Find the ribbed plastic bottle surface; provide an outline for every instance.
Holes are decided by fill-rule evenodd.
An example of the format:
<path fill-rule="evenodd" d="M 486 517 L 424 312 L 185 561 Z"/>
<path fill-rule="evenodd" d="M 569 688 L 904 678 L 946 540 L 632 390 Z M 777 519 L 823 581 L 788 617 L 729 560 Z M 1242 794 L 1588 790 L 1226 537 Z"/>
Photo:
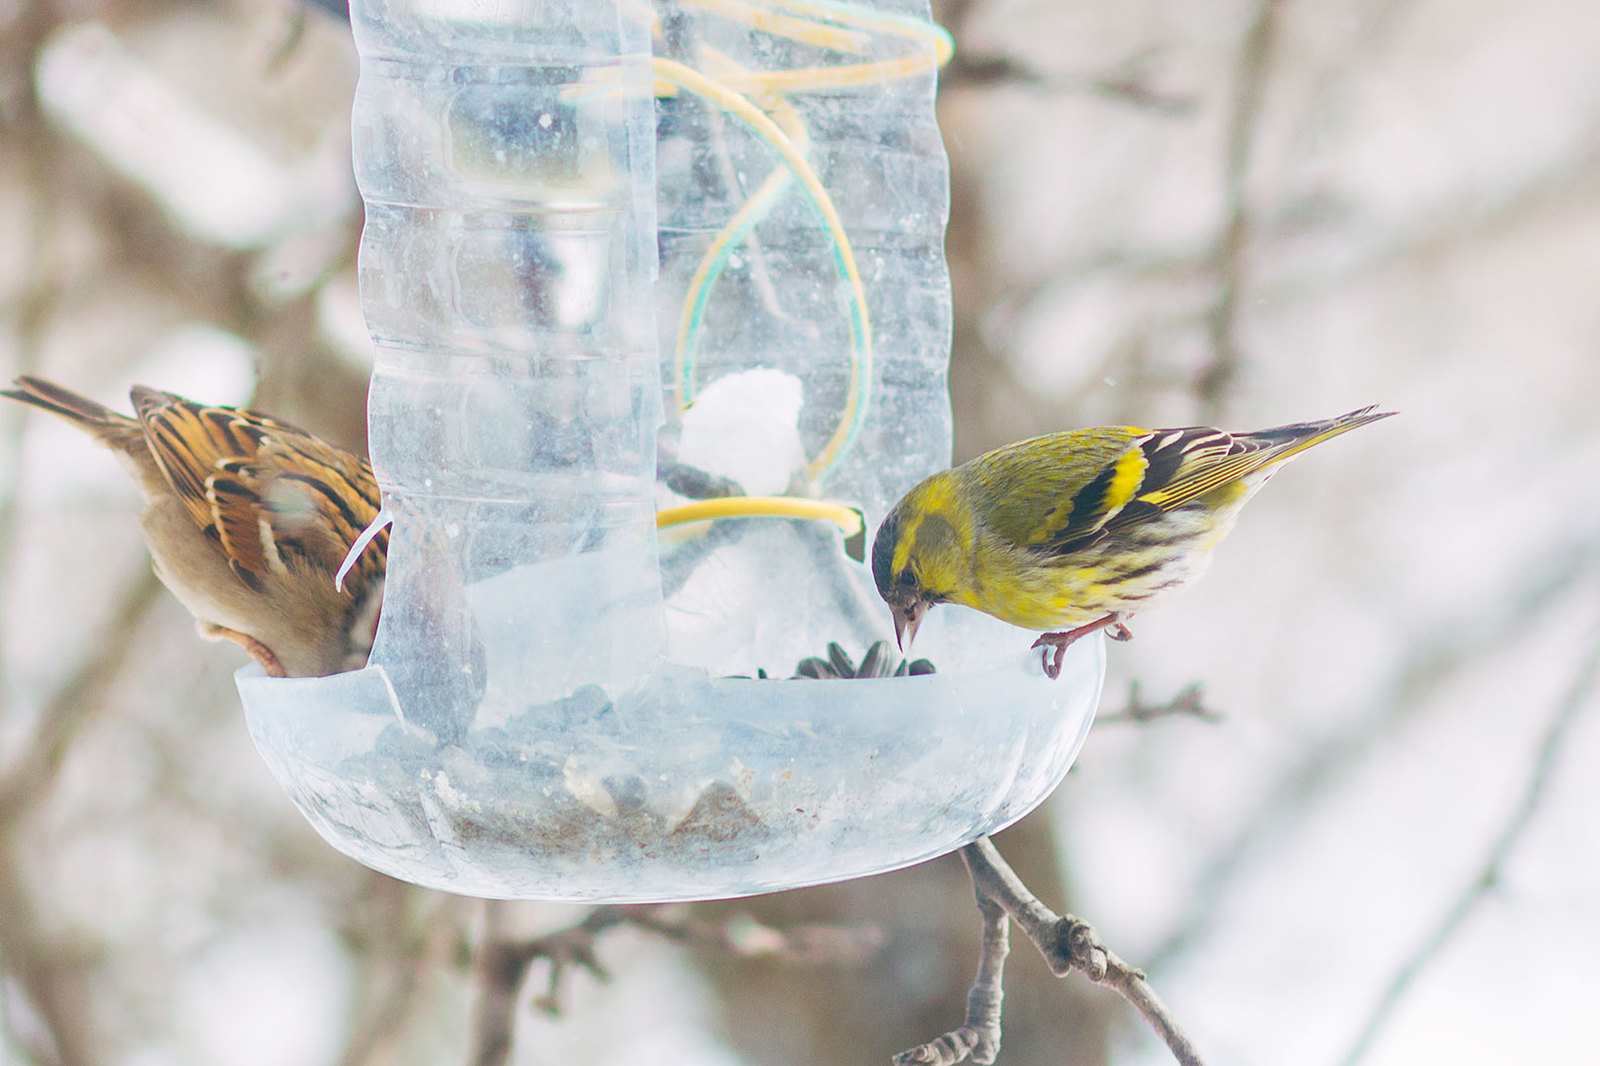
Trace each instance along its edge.
<path fill-rule="evenodd" d="M 485 896 L 641 900 L 736 895 L 872 873 L 936 855 L 1022 816 L 1064 775 L 1091 719 L 1103 668 L 1098 639 L 1074 650 L 1059 682 L 1044 679 L 1026 634 L 952 607 L 934 611 L 915 648 L 939 666 L 933 676 L 841 681 L 778 680 L 837 640 L 858 663 L 871 643 L 893 635 L 864 565 L 846 556 L 839 528 L 812 520 L 738 518 L 656 531 L 657 510 L 715 494 L 839 500 L 863 510 L 870 530 L 902 491 L 949 461 L 948 356 L 950 296 L 942 249 L 948 178 L 932 109 L 935 61 L 945 44 L 922 3 L 837 3 L 830 0 L 511 0 L 355 1 L 351 14 L 363 68 L 354 113 L 356 171 L 367 213 L 361 252 L 362 305 L 378 352 L 369 405 L 372 455 L 393 527 L 379 639 L 367 670 L 322 680 L 239 679 L 252 733 L 269 764 L 319 831 L 347 854 L 409 881 Z"/>

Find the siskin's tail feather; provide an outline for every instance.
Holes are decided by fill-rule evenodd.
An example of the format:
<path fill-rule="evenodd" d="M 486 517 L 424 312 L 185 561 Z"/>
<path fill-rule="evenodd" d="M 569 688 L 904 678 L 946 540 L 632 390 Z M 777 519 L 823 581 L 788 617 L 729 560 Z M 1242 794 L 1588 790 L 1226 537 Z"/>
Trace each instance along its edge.
<path fill-rule="evenodd" d="M 1391 415 L 1396 412 L 1375 412 L 1374 407 L 1367 407 L 1332 419 L 1286 425 L 1249 433 L 1227 434 L 1219 430 L 1193 430 L 1196 442 L 1185 456 L 1179 470 L 1167 484 L 1139 495 L 1138 499 L 1163 510 L 1172 510 L 1224 485 L 1270 471 L 1301 452 L 1333 437 Z"/>
<path fill-rule="evenodd" d="M 1276 464 L 1327 440 L 1365 425 L 1398 414 L 1393 411 L 1376 411 L 1376 404 L 1330 419 L 1313 422 L 1292 424 L 1242 435 L 1270 451 L 1270 457 L 1263 456 L 1266 463 Z"/>

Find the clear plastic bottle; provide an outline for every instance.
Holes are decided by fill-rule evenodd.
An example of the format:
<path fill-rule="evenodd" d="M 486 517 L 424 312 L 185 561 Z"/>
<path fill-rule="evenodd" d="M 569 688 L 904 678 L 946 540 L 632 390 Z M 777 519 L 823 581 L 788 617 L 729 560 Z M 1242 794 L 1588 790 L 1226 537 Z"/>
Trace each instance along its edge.
<path fill-rule="evenodd" d="M 657 533 L 657 509 L 715 490 L 845 500 L 875 523 L 904 489 L 949 461 L 950 417 L 944 386 L 951 306 L 942 249 L 948 178 L 932 109 L 935 58 L 947 42 L 927 20 L 926 1 L 740 0 L 520 0 L 355 1 L 351 10 L 363 69 L 354 113 L 356 171 L 368 212 L 361 253 L 362 302 L 378 351 L 369 406 L 372 452 L 392 527 L 382 623 L 368 669 L 326 679 L 239 678 L 249 723 L 263 755 L 315 826 L 341 850 L 400 878 L 476 895 L 625 900 L 727 896 L 873 873 L 933 856 L 1022 816 L 1060 781 L 1091 721 L 1103 668 L 1098 640 L 1074 649 L 1059 683 L 1044 679 L 1024 633 L 952 607 L 935 612 L 917 642 L 938 675 L 844 681 L 779 680 L 835 640 L 860 653 L 891 632 L 864 565 L 846 555 L 840 530 L 814 521 L 746 517 Z"/>

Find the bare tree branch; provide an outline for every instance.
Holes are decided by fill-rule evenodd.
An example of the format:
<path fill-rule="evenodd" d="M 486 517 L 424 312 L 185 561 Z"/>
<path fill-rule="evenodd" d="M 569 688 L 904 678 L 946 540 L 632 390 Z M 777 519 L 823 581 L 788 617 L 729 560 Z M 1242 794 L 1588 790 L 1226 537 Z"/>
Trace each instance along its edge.
<path fill-rule="evenodd" d="M 940 91 L 958 87 L 984 87 L 1002 85 L 1017 85 L 1049 92 L 1082 92 L 1170 116 L 1187 116 L 1196 110 L 1197 102 L 1193 97 L 1168 95 L 1151 88 L 1144 77 L 1145 66 L 1156 53 L 1154 49 L 1146 49 L 1121 62 L 1108 74 L 1100 77 L 1046 74 L 1013 57 L 1004 55 L 970 55 L 965 47 L 966 23 L 975 5 L 971 0 L 952 0 L 937 7 L 935 14 L 956 40 L 955 54 L 939 74 Z"/>
<path fill-rule="evenodd" d="M 549 1015 L 560 1015 L 565 978 L 574 969 L 581 969 L 603 983 L 611 977 L 598 958 L 598 938 L 610 929 L 629 925 L 679 944 L 712 949 L 738 958 L 767 960 L 796 965 L 859 965 L 880 950 L 884 937 L 877 927 L 809 924 L 780 931 L 735 914 L 723 923 L 696 919 L 682 905 L 614 905 L 594 907 L 578 924 L 534 938 L 514 942 L 504 937 L 504 903 L 488 903 L 485 936 L 474 967 L 480 995 L 474 1013 L 474 1049 L 470 1062 L 477 1066 L 502 1066 L 512 1045 L 516 1001 L 533 963 L 543 958 L 549 964 L 545 991 L 533 998 L 533 1005 Z"/>
<path fill-rule="evenodd" d="M 1002 55 L 972 56 L 959 50 L 939 75 L 941 92 L 964 87 L 984 88 L 1013 85 L 1050 93 L 1084 93 L 1170 117 L 1185 117 L 1196 112 L 1197 102 L 1193 97 L 1168 95 L 1149 86 L 1141 75 L 1144 56 L 1137 56 L 1106 76 L 1043 74 L 1017 58 Z"/>
<path fill-rule="evenodd" d="M 1201 684 L 1197 683 L 1188 684 L 1169 700 L 1155 703 L 1146 703 L 1141 699 L 1139 682 L 1135 680 L 1130 683 L 1129 695 L 1125 706 L 1120 710 L 1096 716 L 1096 724 L 1143 723 L 1166 717 L 1193 717 L 1209 723 L 1216 723 L 1224 720 L 1224 715 L 1204 706 Z"/>
<path fill-rule="evenodd" d="M 1060 977 L 1077 968 L 1092 982 L 1111 986 L 1137 1008 L 1183 1066 L 1199 1066 L 1201 1059 L 1189 1039 L 1147 982 L 1144 972 L 1131 967 L 1103 945 L 1092 925 L 1071 915 L 1057 915 L 1044 906 L 1024 885 L 986 837 L 964 849 L 981 891 L 1004 907 L 1041 952 L 1053 973 Z"/>
<path fill-rule="evenodd" d="M 964 848 L 963 858 L 974 879 L 976 902 L 982 922 L 982 934 L 978 970 L 967 998 L 967 1010 L 963 1025 L 925 1044 L 901 1052 L 893 1058 L 894 1066 L 954 1066 L 968 1058 L 978 1064 L 992 1064 L 998 1056 L 1001 1040 L 1002 983 L 1004 964 L 1009 952 L 1009 918 L 1004 909 L 978 889 L 972 862 Z"/>
<path fill-rule="evenodd" d="M 977 980 L 969 997 L 968 1019 L 961 1028 L 895 1057 L 896 1066 L 954 1066 L 970 1051 L 975 1062 L 993 1062 L 993 1058 L 978 1058 L 978 1053 L 999 1052 L 999 978 L 1006 951 L 991 942 L 997 936 L 1003 941 L 1006 932 L 981 905 L 985 899 L 1003 910 L 1039 950 L 1051 972 L 1060 978 L 1076 969 L 1092 982 L 1112 987 L 1140 1012 L 1182 1066 L 1204 1066 L 1196 1048 L 1147 981 L 1144 972 L 1128 965 L 1104 945 L 1091 924 L 1072 915 L 1058 915 L 1038 901 L 986 837 L 966 846 L 961 852 L 971 874 L 985 924 L 984 948 Z"/>
<path fill-rule="evenodd" d="M 625 918 L 632 925 L 678 943 L 715 950 L 741 959 L 765 959 L 789 965 L 860 965 L 868 960 L 884 946 L 883 932 L 874 925 L 853 925 L 842 923 L 808 923 L 777 929 L 740 914 L 714 923 L 688 916 L 676 917 L 671 907 L 629 908 Z"/>

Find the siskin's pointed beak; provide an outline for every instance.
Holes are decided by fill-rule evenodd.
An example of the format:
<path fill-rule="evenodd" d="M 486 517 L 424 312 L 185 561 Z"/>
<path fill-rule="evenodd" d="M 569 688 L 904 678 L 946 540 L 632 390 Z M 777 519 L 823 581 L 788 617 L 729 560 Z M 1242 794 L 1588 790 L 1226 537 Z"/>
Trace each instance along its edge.
<path fill-rule="evenodd" d="M 927 612 L 929 605 L 923 601 L 916 601 L 907 607 L 891 606 L 896 635 L 897 647 L 903 652 L 911 647 L 922 618 Z"/>

